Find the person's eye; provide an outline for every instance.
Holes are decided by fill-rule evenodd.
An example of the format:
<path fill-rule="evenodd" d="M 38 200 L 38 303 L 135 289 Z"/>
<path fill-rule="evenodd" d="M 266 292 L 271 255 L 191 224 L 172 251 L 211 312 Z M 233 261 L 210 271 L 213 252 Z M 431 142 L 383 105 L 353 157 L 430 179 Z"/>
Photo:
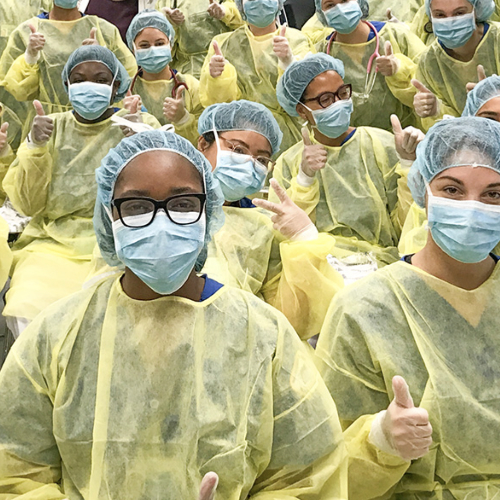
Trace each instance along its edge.
<path fill-rule="evenodd" d="M 498 191 L 490 191 L 486 193 L 486 195 L 489 200 L 500 201 L 500 192 Z"/>
<path fill-rule="evenodd" d="M 452 196 L 456 196 L 456 195 L 460 194 L 460 192 L 458 188 L 454 186 L 448 186 L 443 189 L 444 192 Z"/>
<path fill-rule="evenodd" d="M 162 46 L 166 45 L 165 41 L 160 41 L 156 43 L 155 42 L 155 46 Z"/>
<path fill-rule="evenodd" d="M 246 155 L 246 150 L 243 148 L 239 146 L 234 146 L 233 151 L 235 153 L 244 155 L 245 153 Z"/>

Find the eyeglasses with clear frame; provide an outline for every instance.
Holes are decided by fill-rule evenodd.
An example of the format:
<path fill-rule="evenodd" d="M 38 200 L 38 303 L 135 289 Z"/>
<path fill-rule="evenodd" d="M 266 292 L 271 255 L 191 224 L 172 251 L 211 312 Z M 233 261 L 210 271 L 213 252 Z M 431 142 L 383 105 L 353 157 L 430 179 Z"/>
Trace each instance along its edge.
<path fill-rule="evenodd" d="M 264 169 L 267 173 L 271 171 L 274 167 L 276 162 L 270 158 L 265 156 L 255 156 L 251 154 L 250 150 L 246 147 L 236 142 L 234 142 L 222 136 L 219 136 L 219 139 L 223 141 L 230 151 L 238 155 L 243 155 L 250 156 L 254 161 L 254 166 L 258 168 Z M 235 157 L 235 164 L 239 163 L 238 159 Z"/>
<path fill-rule="evenodd" d="M 162 209 L 170 220 L 177 225 L 187 225 L 195 223 L 199 221 L 203 213 L 206 202 L 206 195 L 201 193 L 193 194 L 189 193 L 172 196 L 162 201 L 144 197 L 130 197 L 114 199 L 111 203 L 112 207 L 116 208 L 119 217 L 124 226 L 131 228 L 139 228 L 148 226 L 152 223 L 158 211 Z"/>
<path fill-rule="evenodd" d="M 336 92 L 325 92 L 314 98 L 304 99 L 303 103 L 315 101 L 324 109 L 341 100 L 349 100 L 352 96 L 352 84 L 344 84 L 338 88 Z"/>

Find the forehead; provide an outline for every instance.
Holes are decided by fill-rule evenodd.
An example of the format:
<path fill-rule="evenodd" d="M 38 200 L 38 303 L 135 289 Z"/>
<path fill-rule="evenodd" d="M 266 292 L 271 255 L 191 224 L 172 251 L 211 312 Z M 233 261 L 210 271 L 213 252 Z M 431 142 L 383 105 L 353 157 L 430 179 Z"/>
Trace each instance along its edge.
<path fill-rule="evenodd" d="M 471 155 L 469 157 L 465 156 L 464 161 L 470 161 L 471 166 L 452 167 L 445 170 L 439 174 L 434 178 L 435 181 L 447 177 L 452 177 L 462 182 L 467 187 L 471 188 L 478 187 L 480 188 L 490 184 L 500 183 L 500 173 L 492 168 L 476 166 L 478 167 L 473 167 L 474 161 L 474 156 L 470 151 Z M 476 153 L 475 159 L 476 163 L 478 161 Z"/>
<path fill-rule="evenodd" d="M 151 27 L 147 27 L 137 34 L 135 41 L 144 40 L 168 39 L 167 35 L 160 30 L 156 28 Z"/>

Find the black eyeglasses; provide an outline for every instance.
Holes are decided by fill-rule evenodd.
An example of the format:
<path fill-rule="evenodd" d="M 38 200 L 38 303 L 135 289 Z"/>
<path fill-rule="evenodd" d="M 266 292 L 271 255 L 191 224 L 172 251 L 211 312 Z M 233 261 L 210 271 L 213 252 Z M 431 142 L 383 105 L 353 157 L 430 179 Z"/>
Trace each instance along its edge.
<path fill-rule="evenodd" d="M 179 225 L 186 225 L 195 223 L 200 220 L 206 201 L 206 194 L 182 194 L 170 197 L 162 201 L 158 201 L 150 198 L 140 197 L 135 197 L 119 198 L 112 201 L 111 205 L 116 208 L 120 219 L 124 226 L 131 228 L 136 228 L 145 227 L 152 223 L 159 209 L 163 209 L 172 222 Z"/>
<path fill-rule="evenodd" d="M 352 95 L 352 84 L 344 84 L 335 92 L 325 92 L 314 98 L 303 100 L 304 103 L 315 101 L 323 108 L 327 108 L 337 101 L 342 100 L 349 100 Z"/>

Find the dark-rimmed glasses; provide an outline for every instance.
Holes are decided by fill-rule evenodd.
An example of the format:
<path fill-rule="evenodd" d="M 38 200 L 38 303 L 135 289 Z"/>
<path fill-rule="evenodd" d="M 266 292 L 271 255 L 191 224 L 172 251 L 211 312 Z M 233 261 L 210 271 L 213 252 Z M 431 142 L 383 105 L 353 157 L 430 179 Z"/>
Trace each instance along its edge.
<path fill-rule="evenodd" d="M 234 142 L 222 136 L 219 136 L 219 139 L 224 141 L 224 142 L 230 151 L 238 155 L 243 155 L 250 156 L 254 161 L 254 165 L 258 168 L 263 168 L 267 172 L 271 171 L 274 167 L 276 162 L 270 158 L 265 156 L 258 156 L 256 157 L 252 155 L 249 149 L 237 142 Z M 236 158 L 234 163 L 239 163 Z"/>
<path fill-rule="evenodd" d="M 136 228 L 145 227 L 152 223 L 159 209 L 163 209 L 172 222 L 179 225 L 186 225 L 195 223 L 199 221 L 203 212 L 206 200 L 206 194 L 183 194 L 170 197 L 162 201 L 144 197 L 133 197 L 119 198 L 112 201 L 112 207 L 116 208 L 120 219 L 124 226 L 131 228 Z"/>
<path fill-rule="evenodd" d="M 304 99 L 303 103 L 315 101 L 323 108 L 327 108 L 337 101 L 342 100 L 349 100 L 352 95 L 352 84 L 345 84 L 340 86 L 336 92 L 325 92 L 314 98 Z"/>

